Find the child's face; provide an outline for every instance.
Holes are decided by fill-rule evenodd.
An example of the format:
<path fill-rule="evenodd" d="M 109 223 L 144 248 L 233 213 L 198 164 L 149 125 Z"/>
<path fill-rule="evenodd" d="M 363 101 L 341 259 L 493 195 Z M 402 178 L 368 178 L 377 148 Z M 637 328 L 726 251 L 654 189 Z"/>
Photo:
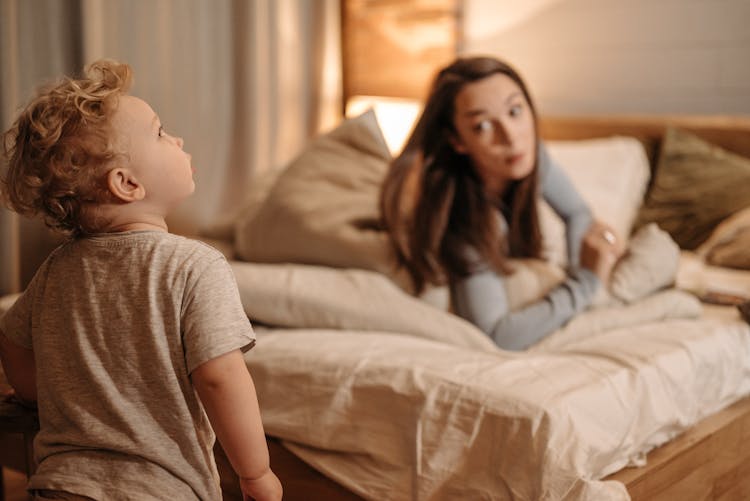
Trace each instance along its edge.
<path fill-rule="evenodd" d="M 119 136 L 120 146 L 129 154 L 128 168 L 132 169 L 136 177 L 145 188 L 145 200 L 163 209 L 167 212 L 194 192 L 195 186 L 193 179 L 194 170 L 191 165 L 191 156 L 182 150 L 183 142 L 181 138 L 169 135 L 163 128 L 157 115 L 145 101 L 129 95 L 120 96 L 118 107 L 113 116 L 112 125 Z"/>

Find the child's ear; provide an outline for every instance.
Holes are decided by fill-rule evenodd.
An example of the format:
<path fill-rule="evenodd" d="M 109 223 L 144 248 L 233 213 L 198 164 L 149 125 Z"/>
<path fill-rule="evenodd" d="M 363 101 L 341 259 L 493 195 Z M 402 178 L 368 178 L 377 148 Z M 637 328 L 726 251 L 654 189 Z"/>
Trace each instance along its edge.
<path fill-rule="evenodd" d="M 141 184 L 130 170 L 125 168 L 115 168 L 110 170 L 107 176 L 107 182 L 109 190 L 113 195 L 124 202 L 132 202 L 142 200 L 145 196 L 145 187 Z"/>

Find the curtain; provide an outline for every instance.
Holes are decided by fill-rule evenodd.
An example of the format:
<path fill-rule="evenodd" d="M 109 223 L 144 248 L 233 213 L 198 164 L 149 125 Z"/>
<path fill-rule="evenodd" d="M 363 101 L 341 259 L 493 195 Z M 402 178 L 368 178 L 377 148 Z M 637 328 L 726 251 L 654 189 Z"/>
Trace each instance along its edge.
<path fill-rule="evenodd" d="M 0 65 L 2 72 L 0 108 L 3 130 L 8 129 L 16 113 L 39 83 L 66 74 L 80 74 L 84 65 L 103 56 L 131 64 L 136 78 L 131 93 L 146 100 L 156 111 L 168 132 L 182 137 L 196 167 L 196 192 L 168 221 L 171 231 L 191 235 L 230 213 L 241 201 L 253 173 L 285 165 L 316 133 L 331 127 L 341 118 L 339 0 L 24 0 L 0 0 Z M 0 209 L 0 294 L 23 288 L 43 259 L 59 240 L 40 224 Z"/>

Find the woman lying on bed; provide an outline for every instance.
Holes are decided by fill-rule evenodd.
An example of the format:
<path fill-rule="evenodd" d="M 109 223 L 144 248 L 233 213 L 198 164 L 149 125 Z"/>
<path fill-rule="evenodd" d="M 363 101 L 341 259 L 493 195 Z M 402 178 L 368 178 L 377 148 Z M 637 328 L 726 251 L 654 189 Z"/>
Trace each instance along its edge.
<path fill-rule="evenodd" d="M 565 324 L 572 316 L 588 307 L 598 288 L 608 281 L 611 269 L 624 250 L 611 228 L 592 219 L 592 214 L 562 170 L 551 161 L 538 137 L 535 110 L 525 83 L 509 65 L 492 57 L 460 58 L 438 73 L 422 114 L 402 153 L 394 160 L 383 184 L 380 203 L 383 219 L 401 264 L 407 268 L 418 293 L 428 284 L 449 282 L 454 311 L 484 330 L 502 349 L 523 350 Z M 511 313 L 504 279 L 512 270 L 509 258 L 541 258 L 542 245 L 536 199 L 541 195 L 566 224 L 569 269 L 567 279 L 539 301 Z"/>

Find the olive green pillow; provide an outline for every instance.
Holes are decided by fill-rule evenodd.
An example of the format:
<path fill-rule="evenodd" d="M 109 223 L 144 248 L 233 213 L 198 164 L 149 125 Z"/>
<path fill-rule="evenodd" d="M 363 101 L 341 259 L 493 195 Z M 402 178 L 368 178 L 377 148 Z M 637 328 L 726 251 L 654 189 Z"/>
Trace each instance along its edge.
<path fill-rule="evenodd" d="M 707 142 L 692 134 L 676 128 L 668 128 L 662 144 L 653 184 L 639 213 L 637 227 L 654 221 L 664 230 L 684 249 L 694 249 L 707 239 L 718 224 L 727 217 L 750 205 L 750 159 L 729 152 Z"/>

